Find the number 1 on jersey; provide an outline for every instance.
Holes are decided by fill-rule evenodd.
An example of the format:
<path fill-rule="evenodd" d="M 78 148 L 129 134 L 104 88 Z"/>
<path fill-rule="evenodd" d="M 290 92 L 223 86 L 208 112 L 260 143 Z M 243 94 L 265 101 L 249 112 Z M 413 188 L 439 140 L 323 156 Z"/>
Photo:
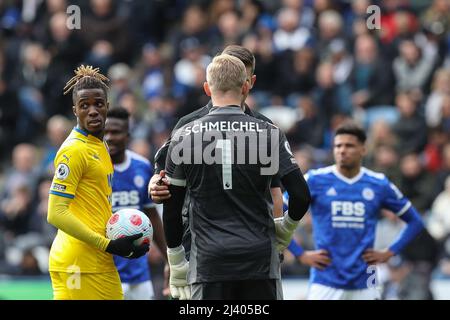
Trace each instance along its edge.
<path fill-rule="evenodd" d="M 216 148 L 221 149 L 222 151 L 222 174 L 223 186 L 224 190 L 232 189 L 232 172 L 231 149 L 231 141 L 226 139 L 220 139 L 218 140 L 217 141 Z"/>

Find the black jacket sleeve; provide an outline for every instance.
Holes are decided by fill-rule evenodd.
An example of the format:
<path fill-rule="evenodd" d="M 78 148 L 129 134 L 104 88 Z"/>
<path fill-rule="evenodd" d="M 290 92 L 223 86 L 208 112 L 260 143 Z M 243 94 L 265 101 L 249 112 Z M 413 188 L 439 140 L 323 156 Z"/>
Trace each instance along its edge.
<path fill-rule="evenodd" d="M 167 247 L 172 248 L 176 247 L 182 244 L 183 229 L 182 216 L 182 209 L 184 201 L 186 190 L 184 187 L 174 186 L 176 185 L 170 185 L 169 190 L 171 194 L 170 198 L 164 201 L 163 208 L 163 223 L 165 236 L 167 243 Z"/>
<path fill-rule="evenodd" d="M 301 219 L 307 211 L 309 207 L 311 200 L 310 192 L 306 182 L 300 170 L 298 169 L 290 172 L 286 175 L 281 178 L 281 182 L 287 191 L 289 195 L 288 211 L 289 215 L 292 219 L 297 221 Z"/>

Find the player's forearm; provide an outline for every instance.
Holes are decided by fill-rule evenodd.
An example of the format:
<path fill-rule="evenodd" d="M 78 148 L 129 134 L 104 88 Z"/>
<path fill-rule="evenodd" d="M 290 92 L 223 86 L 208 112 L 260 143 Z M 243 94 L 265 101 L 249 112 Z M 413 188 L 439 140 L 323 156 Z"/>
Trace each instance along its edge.
<path fill-rule="evenodd" d="M 304 252 L 304 250 L 293 238 L 287 248 L 296 258 L 300 257 Z"/>
<path fill-rule="evenodd" d="M 289 195 L 288 213 L 291 218 L 296 221 L 300 220 L 308 210 L 311 200 L 310 192 L 306 182 L 300 170 L 294 170 L 285 176 L 281 178 L 282 184 L 286 189 Z"/>
<path fill-rule="evenodd" d="M 47 218 L 48 222 L 69 235 L 77 239 L 95 247 L 103 251 L 106 249 L 110 240 L 92 230 L 82 222 L 70 211 L 69 206 L 72 199 L 65 198 L 50 194 L 49 197 L 48 214 Z"/>
<path fill-rule="evenodd" d="M 277 218 L 282 216 L 283 214 L 283 201 L 281 189 L 277 187 L 278 188 L 271 188 L 271 193 L 273 205 L 273 214 L 274 218 Z"/>
<path fill-rule="evenodd" d="M 158 213 L 155 208 L 151 208 L 146 210 L 147 215 L 148 215 L 153 227 L 154 233 L 154 241 L 158 247 L 161 253 L 167 261 L 167 246 L 165 238 L 164 233 L 163 225 Z"/>
<path fill-rule="evenodd" d="M 419 214 L 414 207 L 410 207 L 400 218 L 407 223 L 407 225 L 395 242 L 389 247 L 389 250 L 396 254 L 402 251 L 424 228 L 424 224 Z"/>
<path fill-rule="evenodd" d="M 182 218 L 182 208 L 186 191 L 184 187 L 174 186 L 176 185 L 170 185 L 169 190 L 172 196 L 164 202 L 163 209 L 163 220 L 164 232 L 167 243 L 167 248 L 174 248 L 180 246 L 182 242 L 183 229 Z"/>

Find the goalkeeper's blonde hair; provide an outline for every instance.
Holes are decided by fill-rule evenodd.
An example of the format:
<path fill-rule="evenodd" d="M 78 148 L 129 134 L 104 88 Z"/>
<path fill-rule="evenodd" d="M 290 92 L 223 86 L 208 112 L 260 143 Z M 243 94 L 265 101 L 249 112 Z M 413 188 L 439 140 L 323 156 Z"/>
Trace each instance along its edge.
<path fill-rule="evenodd" d="M 231 91 L 240 92 L 243 85 L 247 79 L 246 69 L 244 63 L 236 57 L 226 54 L 222 54 L 215 57 L 214 58 L 207 68 L 206 78 L 211 91 L 216 92 L 224 92 Z"/>

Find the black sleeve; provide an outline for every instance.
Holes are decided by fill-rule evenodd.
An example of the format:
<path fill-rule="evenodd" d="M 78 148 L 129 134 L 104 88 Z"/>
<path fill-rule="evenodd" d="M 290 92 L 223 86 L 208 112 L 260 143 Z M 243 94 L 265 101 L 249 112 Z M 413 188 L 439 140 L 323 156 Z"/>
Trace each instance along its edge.
<path fill-rule="evenodd" d="M 165 168 L 166 161 L 168 149 L 170 144 L 171 140 L 169 139 L 161 146 L 155 155 L 154 160 L 155 165 L 154 174 L 159 174 L 159 172 Z"/>
<path fill-rule="evenodd" d="M 289 196 L 288 211 L 289 216 L 294 220 L 300 220 L 308 210 L 311 200 L 310 192 L 307 184 L 300 170 L 298 169 L 290 172 L 282 177 L 281 181 L 283 185 L 287 191 Z"/>
<path fill-rule="evenodd" d="M 169 146 L 171 142 L 171 138 L 169 138 L 160 148 L 155 155 L 154 159 L 155 167 L 154 173 L 159 175 L 159 172 L 165 168 L 167 155 Z M 180 128 L 185 124 L 188 123 L 185 121 L 187 121 L 186 117 L 182 117 L 177 123 L 172 131 L 171 136 Z"/>
<path fill-rule="evenodd" d="M 184 201 L 186 190 L 185 188 L 180 186 L 170 185 L 169 190 L 171 194 L 170 198 L 164 201 L 163 208 L 163 223 L 165 236 L 167 243 L 167 248 L 173 248 L 178 246 L 182 244 L 183 231 L 182 214 L 182 209 Z"/>
<path fill-rule="evenodd" d="M 276 176 L 275 174 L 272 178 L 270 187 L 273 188 L 280 188 L 281 186 L 280 178 L 278 174 Z"/>
<path fill-rule="evenodd" d="M 278 175 L 283 183 L 282 177 L 294 170 L 297 170 L 299 167 L 292 152 L 289 144 L 284 133 L 277 128 L 279 136 L 279 166 Z"/>

